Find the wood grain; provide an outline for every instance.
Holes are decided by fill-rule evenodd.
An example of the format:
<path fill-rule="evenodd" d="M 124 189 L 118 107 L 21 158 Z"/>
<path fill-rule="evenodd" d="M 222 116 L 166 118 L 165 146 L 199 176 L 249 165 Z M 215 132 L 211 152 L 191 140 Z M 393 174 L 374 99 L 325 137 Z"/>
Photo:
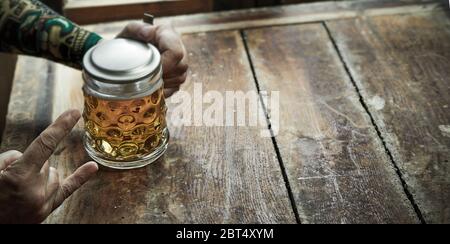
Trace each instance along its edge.
<path fill-rule="evenodd" d="M 415 0 L 413 1 L 353 1 L 331 2 L 321 2 L 281 6 L 219 12 L 158 18 L 154 19 L 156 24 L 172 24 L 181 33 L 197 33 L 213 31 L 242 29 L 268 26 L 307 23 L 344 18 L 353 18 L 358 16 L 371 15 L 402 14 L 429 11 L 443 7 L 434 1 Z M 92 29 L 100 28 L 101 29 L 107 28 L 110 32 L 114 32 L 118 33 L 129 21 L 121 21 L 112 23 L 87 26 L 87 28 Z"/>
<path fill-rule="evenodd" d="M 259 128 L 249 127 L 220 127 L 192 126 L 182 127 L 173 125 L 175 122 L 169 114 L 171 137 L 169 148 L 164 158 L 146 168 L 128 171 L 112 171 L 102 170 L 97 176 L 75 194 L 48 219 L 48 223 L 295 223 L 295 219 L 273 146 L 269 138 L 259 138 Z M 204 92 L 213 90 L 223 94 L 227 91 L 242 90 L 243 92 L 256 89 L 246 57 L 244 48 L 238 32 L 220 32 L 197 35 L 184 36 L 184 40 L 189 52 L 189 61 L 192 66 L 189 81 L 182 89 L 192 95 L 194 82 L 202 82 Z M 81 108 L 83 103 L 81 91 L 82 83 L 80 73 L 58 65 L 55 74 L 56 83 L 52 105 L 54 118 L 69 107 Z M 80 163 L 88 160 L 81 143 L 81 132 L 80 127 L 66 139 L 51 162 L 58 167 L 61 175 L 66 175 L 73 171 Z M 176 104 L 169 102 L 169 111 L 173 110 Z"/>
<path fill-rule="evenodd" d="M 417 223 L 418 220 L 405 194 L 379 138 L 358 98 L 357 94 L 322 24 L 306 24 L 291 26 L 265 28 L 246 31 L 249 50 L 261 90 L 280 91 L 280 129 L 276 139 L 293 193 L 302 223 Z"/>
<path fill-rule="evenodd" d="M 193 93 L 193 82 L 202 82 L 204 91 L 216 90 L 223 94 L 227 90 L 255 90 L 254 82 L 240 37 L 236 31 L 200 33 L 201 32 L 310 22 L 343 18 L 357 18 L 327 23 L 334 37 L 367 106 L 407 184 L 408 189 L 428 222 L 449 222 L 448 152 L 449 144 L 448 77 L 449 21 L 444 12 L 436 13 L 437 4 L 424 1 L 364 2 L 318 3 L 292 6 L 164 18 L 157 20 L 161 23 L 172 22 L 183 33 L 199 33 L 185 36 L 191 68 L 189 80 L 182 90 Z M 408 200 L 383 146 L 322 25 L 305 25 L 255 29 L 247 32 L 251 53 L 262 90 L 281 90 L 282 128 L 276 139 L 302 223 L 415 223 L 419 221 Z M 259 137 L 260 128 L 242 127 L 178 127 L 171 125 L 171 145 L 164 159 L 146 168 L 132 171 L 110 171 L 103 169 L 98 176 L 82 188 L 48 219 L 50 223 L 294 223 L 295 219 L 271 140 Z M 67 108 L 82 108 L 80 72 L 31 57 L 19 57 L 8 111 L 7 122 L 0 152 L 10 149 L 23 150 L 57 115 Z M 81 121 L 77 128 L 60 146 L 51 161 L 63 177 L 89 159 L 81 148 Z M 122 29 L 126 22 L 88 26 L 106 37 L 112 37 Z M 169 101 L 170 112 L 176 105 Z M 399 16 L 382 16 L 387 14 L 403 14 Z"/>
<path fill-rule="evenodd" d="M 2 67 L 2 72 L 0 72 L 0 142 L 2 137 L 5 125 L 8 105 L 14 76 L 17 59 L 17 55 L 10 54 L 0 53 L 0 67 Z"/>
<path fill-rule="evenodd" d="M 436 11 L 428 13 L 409 15 L 370 17 L 362 19 L 344 20 L 329 22 L 328 25 L 344 58 L 369 110 L 373 117 L 395 162 L 400 169 L 409 190 L 427 222 L 432 223 L 450 223 L 450 138 L 448 133 L 450 126 L 450 21 L 447 12 Z"/>
<path fill-rule="evenodd" d="M 48 61 L 42 59 L 31 57 L 21 56 L 17 61 L 8 109 L 5 128 L 1 145 L 0 152 L 8 150 L 16 150 L 23 151 L 48 124 L 51 120 L 51 99 L 53 88 L 53 71 L 50 66 Z"/>

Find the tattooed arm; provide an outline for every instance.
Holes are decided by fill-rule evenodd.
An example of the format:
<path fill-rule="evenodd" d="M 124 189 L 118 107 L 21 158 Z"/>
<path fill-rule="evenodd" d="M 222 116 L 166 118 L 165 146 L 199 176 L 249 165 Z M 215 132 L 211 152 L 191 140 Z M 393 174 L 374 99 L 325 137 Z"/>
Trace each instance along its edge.
<path fill-rule="evenodd" d="M 0 51 L 31 55 L 47 58 L 80 69 L 83 56 L 88 49 L 96 44 L 102 38 L 96 34 L 83 29 L 67 19 L 61 16 L 37 0 L 0 0 Z"/>
<path fill-rule="evenodd" d="M 82 58 L 89 48 L 98 43 L 101 37 L 78 26 L 69 20 L 59 15 L 37 0 L 0 0 L 0 51 L 31 55 L 45 58 L 77 68 L 81 68 Z M 185 49 L 181 38 L 171 25 L 150 25 L 142 23 L 129 23 L 117 37 L 128 38 L 150 43 L 156 46 L 162 55 L 163 74 L 166 97 L 176 92 L 186 80 L 188 67 L 186 60 Z"/>

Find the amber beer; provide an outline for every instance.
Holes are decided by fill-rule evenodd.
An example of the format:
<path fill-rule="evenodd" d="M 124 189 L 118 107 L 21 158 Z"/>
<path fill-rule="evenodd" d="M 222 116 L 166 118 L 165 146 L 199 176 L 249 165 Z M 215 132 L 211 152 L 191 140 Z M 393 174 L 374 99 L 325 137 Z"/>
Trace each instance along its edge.
<path fill-rule="evenodd" d="M 120 101 L 112 101 L 99 99 L 85 93 L 85 100 L 86 102 L 83 116 L 85 123 L 87 142 L 91 148 L 103 154 L 103 156 L 111 160 L 137 160 L 154 151 L 164 142 L 167 140 L 166 123 L 165 119 L 166 111 L 164 100 L 163 90 L 161 88 L 151 95 L 140 99 Z"/>
<path fill-rule="evenodd" d="M 89 155 L 99 163 L 111 168 L 124 169 L 142 167 L 158 159 L 167 149 L 169 134 L 166 124 L 166 107 L 163 89 L 161 62 L 161 57 L 157 49 L 152 45 L 128 39 L 115 39 L 109 41 L 105 41 L 88 51 L 83 60 L 83 76 L 85 83 L 83 87 L 85 101 L 83 115 L 85 123 L 85 136 L 84 140 L 85 148 Z"/>

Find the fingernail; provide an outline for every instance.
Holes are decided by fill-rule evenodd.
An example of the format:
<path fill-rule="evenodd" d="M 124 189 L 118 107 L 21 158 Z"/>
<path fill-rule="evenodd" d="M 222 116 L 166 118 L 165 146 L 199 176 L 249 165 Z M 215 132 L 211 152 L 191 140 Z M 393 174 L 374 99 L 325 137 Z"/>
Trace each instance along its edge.
<path fill-rule="evenodd" d="M 95 166 L 96 170 L 100 169 L 99 168 L 98 164 L 95 162 L 93 162 Z"/>
<path fill-rule="evenodd" d="M 87 164 L 91 164 L 95 166 L 95 171 L 98 171 L 99 167 L 97 163 L 94 161 L 91 161 L 87 162 Z"/>

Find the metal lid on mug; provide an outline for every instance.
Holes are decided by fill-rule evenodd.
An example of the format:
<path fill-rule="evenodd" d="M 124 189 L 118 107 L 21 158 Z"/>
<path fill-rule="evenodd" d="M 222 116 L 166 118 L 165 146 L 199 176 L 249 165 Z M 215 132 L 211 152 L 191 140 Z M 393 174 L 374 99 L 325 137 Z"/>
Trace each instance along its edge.
<path fill-rule="evenodd" d="M 158 50 L 153 45 L 134 40 L 121 38 L 104 41 L 92 48 L 86 53 L 83 59 L 83 64 L 84 78 L 86 82 L 85 90 L 97 96 L 114 99 L 120 99 L 133 98 L 150 94 L 162 85 L 161 76 L 161 56 Z"/>

